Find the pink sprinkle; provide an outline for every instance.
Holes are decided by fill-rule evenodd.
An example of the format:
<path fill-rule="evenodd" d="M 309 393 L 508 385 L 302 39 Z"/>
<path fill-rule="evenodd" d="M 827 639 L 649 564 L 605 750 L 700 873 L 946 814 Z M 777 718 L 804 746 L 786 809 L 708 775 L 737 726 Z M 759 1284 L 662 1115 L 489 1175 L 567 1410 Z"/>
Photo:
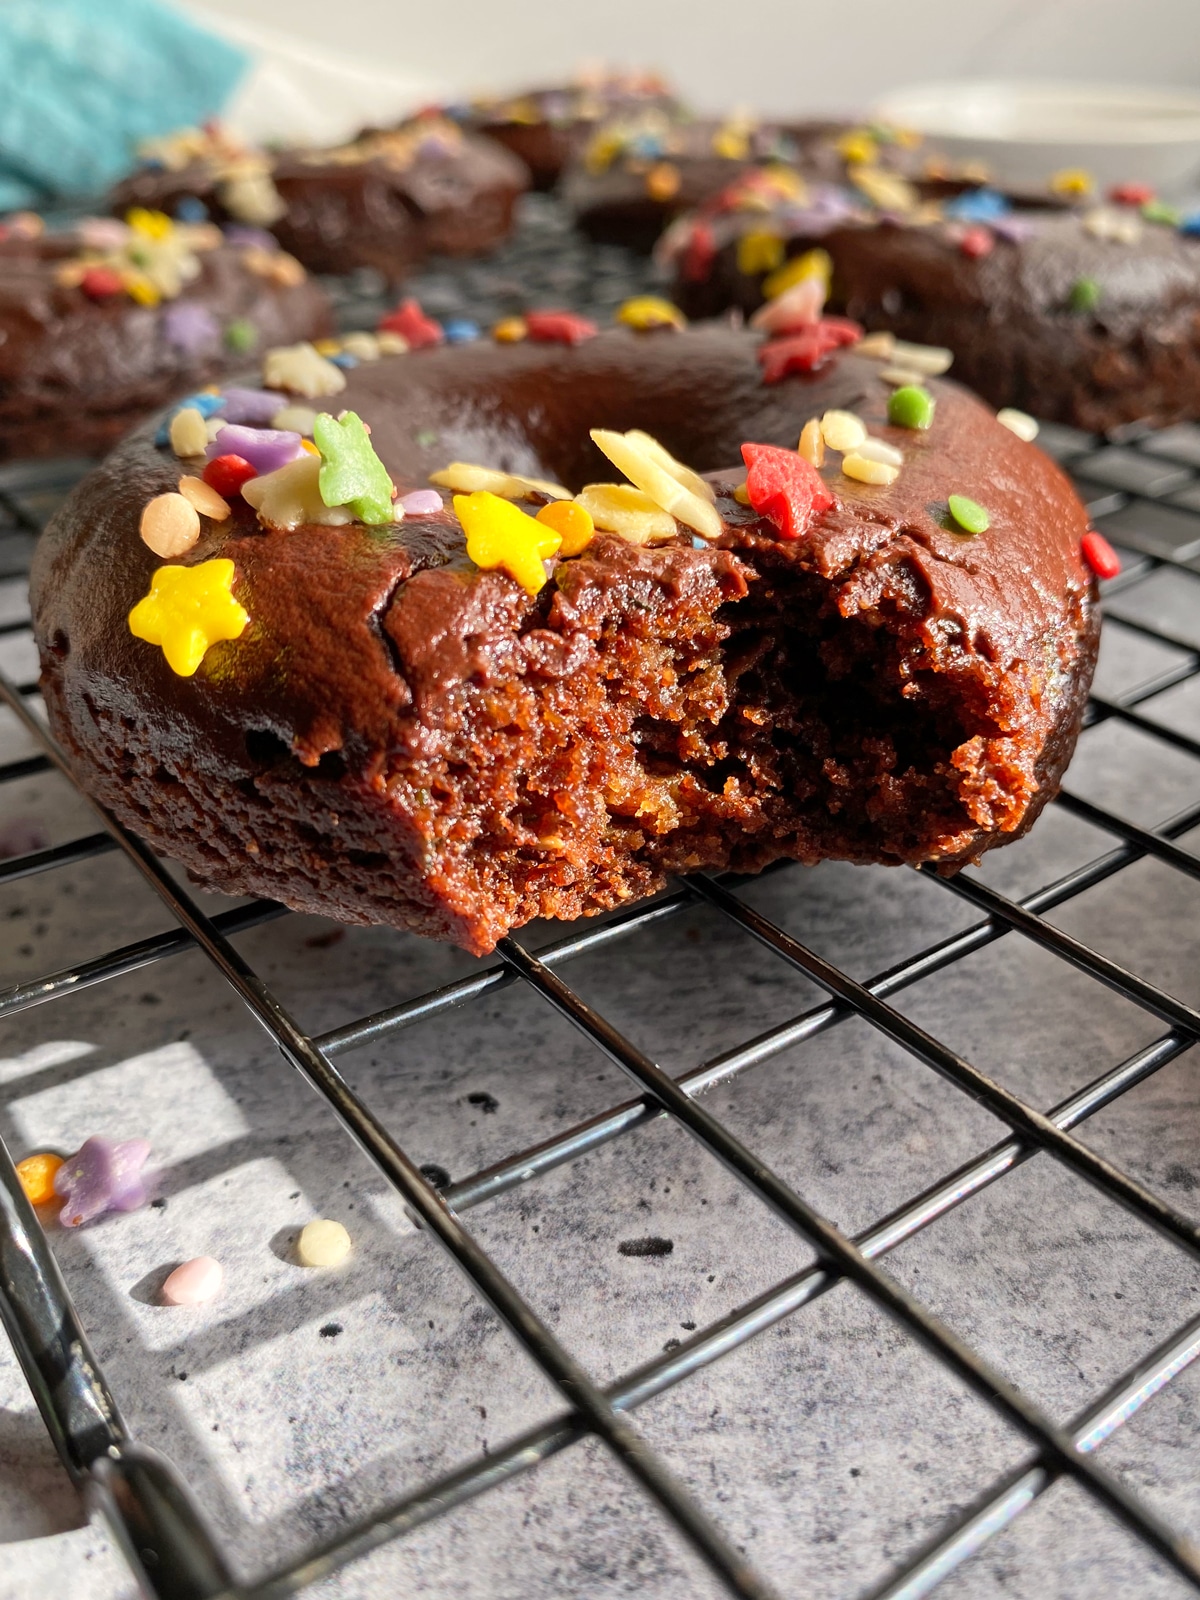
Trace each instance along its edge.
<path fill-rule="evenodd" d="M 223 1268 L 217 1260 L 208 1255 L 189 1260 L 172 1271 L 162 1286 L 162 1297 L 165 1303 L 171 1305 L 192 1305 L 206 1302 L 214 1298 L 221 1288 L 223 1280 Z"/>
<path fill-rule="evenodd" d="M 440 494 L 434 489 L 420 489 L 401 497 L 399 503 L 406 515 L 420 516 L 437 514 L 443 510 L 444 503 Z"/>
<path fill-rule="evenodd" d="M 801 281 L 773 300 L 769 301 L 757 310 L 751 319 L 751 327 L 775 334 L 794 332 L 819 322 L 824 307 L 825 287 L 824 280 L 816 276 Z"/>

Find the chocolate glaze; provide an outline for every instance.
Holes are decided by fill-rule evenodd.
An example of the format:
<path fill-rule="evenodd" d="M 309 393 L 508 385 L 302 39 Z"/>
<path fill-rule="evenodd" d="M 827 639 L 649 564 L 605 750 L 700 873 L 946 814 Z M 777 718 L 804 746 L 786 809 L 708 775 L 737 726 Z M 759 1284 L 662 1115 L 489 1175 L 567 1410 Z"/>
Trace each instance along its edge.
<path fill-rule="evenodd" d="M 124 623 L 158 563 L 135 531 L 143 503 L 175 485 L 181 466 L 139 432 L 83 483 L 47 530 L 34 561 L 32 598 L 48 715 L 88 785 L 128 823 L 208 883 L 357 921 L 391 922 L 482 950 L 531 916 L 589 914 L 660 887 L 667 872 L 732 865 L 749 871 L 779 857 L 960 863 L 1022 832 L 1055 790 L 1079 726 L 1098 635 L 1094 587 L 1078 553 L 1087 518 L 1062 472 L 953 384 L 934 383 L 938 412 L 928 435 L 889 428 L 877 363 L 845 356 L 818 373 L 763 386 L 751 335 L 711 326 L 680 334 L 610 331 L 576 348 L 485 343 L 424 351 L 355 368 L 336 404 L 357 410 L 402 492 L 455 458 L 581 483 L 615 476 L 588 440 L 588 427 L 644 428 L 715 481 L 728 530 L 718 547 L 694 548 L 690 537 L 644 549 L 601 535 L 532 598 L 503 574 L 473 568 L 452 510 L 382 530 L 353 526 L 265 532 L 240 502 L 228 523 L 209 525 L 188 562 L 228 555 L 251 622 L 241 640 L 212 647 L 194 679 L 179 679 Z M 793 543 L 732 498 L 742 440 L 793 445 L 804 420 L 832 406 L 851 408 L 907 453 L 899 482 L 885 490 L 854 484 L 826 468 L 840 503 Z M 987 504 L 992 529 L 973 540 L 946 530 L 945 499 L 957 490 Z"/>
<path fill-rule="evenodd" d="M 170 342 L 163 324 L 171 306 L 191 304 L 206 308 L 222 330 L 235 321 L 249 321 L 257 331 L 260 349 L 320 337 L 332 331 L 332 312 L 325 294 L 312 281 L 283 285 L 247 267 L 242 250 L 228 245 L 199 252 L 200 274 L 177 298 L 154 307 L 140 306 L 123 293 L 100 301 L 56 281 L 55 267 L 81 250 L 74 235 L 56 234 L 33 240 L 9 240 L 0 245 L 0 457 L 101 454 L 136 423 L 169 401 L 246 365 L 247 353 L 230 351 L 218 338 L 215 345 L 189 350 Z"/>
<path fill-rule="evenodd" d="M 367 265 L 395 282 L 410 273 L 431 253 L 457 255 L 483 253 L 497 246 L 511 231 L 513 206 L 530 181 L 523 163 L 492 140 L 466 133 L 452 148 L 422 148 L 409 165 L 398 165 L 382 156 L 349 161 L 341 151 L 282 150 L 270 160 L 270 176 L 287 210 L 270 228 L 282 245 L 313 272 L 339 273 Z M 200 160 L 175 171 L 162 167 L 143 167 L 118 184 L 109 197 L 110 209 L 119 215 L 138 205 L 174 213 L 182 200 L 193 196 L 203 202 L 217 221 L 237 221 L 226 208 L 218 168 Z"/>
<path fill-rule="evenodd" d="M 972 259 L 944 227 L 848 221 L 823 233 L 789 226 L 784 214 L 729 212 L 706 218 L 718 246 L 708 277 L 696 282 L 679 269 L 673 295 L 690 315 L 706 318 L 736 306 L 748 314 L 762 304 L 761 275 L 748 276 L 737 269 L 737 240 L 745 230 L 779 229 L 790 257 L 818 245 L 829 253 L 834 267 L 830 305 L 874 330 L 888 329 L 902 339 L 948 347 L 955 352 L 954 375 L 996 406 L 1012 406 L 1096 432 L 1142 418 L 1159 425 L 1200 415 L 1200 240 L 1182 235 L 1171 226 L 1147 224 L 1136 245 L 1093 237 L 1079 213 L 1045 206 L 1013 213 L 1031 227 L 1030 236 L 1015 242 L 1000 236 L 989 254 Z M 1100 302 L 1091 313 L 1070 310 L 1071 287 L 1086 277 L 1100 285 Z"/>

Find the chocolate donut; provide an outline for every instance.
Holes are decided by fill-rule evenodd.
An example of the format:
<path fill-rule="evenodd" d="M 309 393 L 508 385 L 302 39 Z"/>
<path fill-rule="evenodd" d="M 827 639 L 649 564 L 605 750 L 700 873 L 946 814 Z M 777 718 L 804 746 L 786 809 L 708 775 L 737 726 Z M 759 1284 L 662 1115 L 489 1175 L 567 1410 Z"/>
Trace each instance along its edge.
<path fill-rule="evenodd" d="M 41 232 L 37 223 L 9 227 L 0 240 L 0 458 L 101 454 L 134 424 L 175 397 L 244 366 L 254 351 L 287 342 L 317 338 L 331 330 L 331 310 L 324 294 L 270 236 L 223 234 L 215 226 L 177 226 L 160 214 L 142 214 L 134 227 L 106 218 L 84 220 L 70 232 Z"/>
<path fill-rule="evenodd" d="M 470 255 L 494 249 L 511 231 L 514 204 L 530 181 L 523 163 L 492 141 L 464 131 L 450 119 L 430 112 L 386 130 L 367 130 L 346 145 L 325 149 L 286 149 L 272 154 L 240 146 L 218 129 L 188 130 L 143 147 L 146 163 L 111 191 L 109 206 L 120 216 L 131 206 L 150 206 L 181 216 L 207 215 L 270 229 L 283 246 L 314 272 L 338 273 L 369 266 L 395 282 L 411 272 L 430 254 Z"/>
<path fill-rule="evenodd" d="M 1047 193 L 1015 200 L 992 189 L 924 176 L 914 182 L 870 168 L 857 169 L 862 188 L 817 183 L 762 168 L 747 173 L 700 212 L 678 222 L 659 250 L 674 272 L 674 297 L 693 316 L 710 316 L 734 307 L 750 314 L 787 284 L 800 259 L 817 248 L 825 253 L 831 306 L 873 330 L 888 330 L 904 341 L 943 346 L 954 352 L 954 374 L 997 407 L 1017 407 L 1094 432 L 1141 419 L 1160 424 L 1200 416 L 1200 219 L 1184 219 L 1129 185 L 1103 205 Z"/>
<path fill-rule="evenodd" d="M 449 111 L 465 125 L 503 144 L 529 168 L 535 189 L 548 190 L 556 185 L 564 170 L 581 154 L 599 124 L 614 117 L 630 117 L 651 108 L 673 115 L 679 104 L 658 74 L 634 71 L 579 74 L 571 84 L 507 95 L 476 98 L 463 112 Z"/>
<path fill-rule="evenodd" d="M 764 161 L 790 161 L 799 153 L 796 140 L 781 127 L 739 115 L 721 121 L 693 119 L 683 112 L 652 106 L 632 115 L 614 118 L 599 127 L 563 178 L 562 196 L 580 230 L 594 239 L 649 253 L 671 220 L 711 199 L 748 167 Z"/>
<path fill-rule="evenodd" d="M 824 364 L 786 376 L 792 346 L 721 326 L 590 333 L 579 318 L 544 320 L 540 336 L 579 342 L 448 345 L 358 365 L 323 403 L 341 414 L 312 423 L 323 465 L 278 433 L 261 437 L 262 469 L 293 450 L 287 476 L 253 479 L 220 521 L 204 510 L 203 488 L 191 545 L 167 572 L 187 593 L 177 612 L 139 530 L 183 498 L 180 475 L 200 470 L 155 446 L 152 428 L 132 436 L 78 488 L 45 533 L 34 560 L 32 599 L 47 713 L 87 786 L 125 822 L 208 884 L 352 921 L 400 925 L 481 952 L 529 918 L 591 915 L 661 888 L 668 874 L 700 869 L 754 870 L 778 858 L 961 864 L 1024 832 L 1058 785 L 1079 728 L 1099 634 L 1085 514 L 1064 474 L 958 386 L 935 381 L 894 426 L 878 363 L 833 347 L 854 337 L 847 325 L 821 324 Z M 609 454 L 668 467 L 667 479 L 628 466 L 654 490 L 568 489 L 615 476 L 588 434 L 594 427 Z M 244 431 L 209 445 L 225 459 L 260 448 Z M 232 492 L 238 471 L 212 461 L 204 474 Z M 453 500 L 427 487 L 430 473 L 464 491 Z"/>

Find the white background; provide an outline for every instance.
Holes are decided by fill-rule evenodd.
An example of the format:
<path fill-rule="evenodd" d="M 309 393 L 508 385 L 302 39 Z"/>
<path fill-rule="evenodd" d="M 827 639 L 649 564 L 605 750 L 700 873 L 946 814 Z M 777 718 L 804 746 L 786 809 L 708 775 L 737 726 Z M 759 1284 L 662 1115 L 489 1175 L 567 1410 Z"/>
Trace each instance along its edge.
<path fill-rule="evenodd" d="M 317 118 L 321 125 L 296 131 L 337 134 L 339 118 L 350 124 L 427 99 L 492 87 L 519 87 L 561 81 L 584 57 L 658 66 L 701 108 L 720 110 L 743 104 L 765 113 L 860 109 L 890 89 L 911 82 L 954 76 L 1063 78 L 1200 87 L 1200 0 L 869 0 L 819 5 L 808 0 L 519 0 L 298 0 L 184 0 L 193 14 L 268 50 L 251 97 L 262 120 Z M 319 84 L 322 106 L 314 113 L 310 90 Z"/>

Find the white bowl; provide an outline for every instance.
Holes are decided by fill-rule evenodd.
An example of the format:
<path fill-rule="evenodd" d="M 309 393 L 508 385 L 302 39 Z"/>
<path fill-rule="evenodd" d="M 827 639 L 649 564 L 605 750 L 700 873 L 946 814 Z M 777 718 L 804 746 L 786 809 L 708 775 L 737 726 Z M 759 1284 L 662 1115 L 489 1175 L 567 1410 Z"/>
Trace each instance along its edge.
<path fill-rule="evenodd" d="M 1049 82 L 967 81 L 913 86 L 890 93 L 873 109 L 878 119 L 923 133 L 934 147 L 955 161 L 984 163 L 996 183 L 1020 189 L 1042 189 L 1053 174 L 1067 168 L 1085 168 L 1101 188 L 1125 182 L 1143 182 L 1168 195 L 1189 190 L 1200 174 L 1200 96 L 1180 90 Z"/>

